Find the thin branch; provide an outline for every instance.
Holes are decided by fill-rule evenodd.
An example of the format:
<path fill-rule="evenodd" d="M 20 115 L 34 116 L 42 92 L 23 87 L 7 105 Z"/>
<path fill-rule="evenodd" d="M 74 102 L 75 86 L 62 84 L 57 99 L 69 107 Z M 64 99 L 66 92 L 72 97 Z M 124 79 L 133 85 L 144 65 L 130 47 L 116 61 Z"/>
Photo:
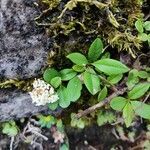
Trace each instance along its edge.
<path fill-rule="evenodd" d="M 75 117 L 78 119 L 84 116 L 85 116 L 90 113 L 96 110 L 97 109 L 102 107 L 110 102 L 113 98 L 117 96 L 122 95 L 126 92 L 127 88 L 123 88 L 122 90 L 116 91 L 113 93 L 108 97 L 104 100 L 100 102 L 95 105 L 94 105 L 83 111 L 78 113 Z"/>

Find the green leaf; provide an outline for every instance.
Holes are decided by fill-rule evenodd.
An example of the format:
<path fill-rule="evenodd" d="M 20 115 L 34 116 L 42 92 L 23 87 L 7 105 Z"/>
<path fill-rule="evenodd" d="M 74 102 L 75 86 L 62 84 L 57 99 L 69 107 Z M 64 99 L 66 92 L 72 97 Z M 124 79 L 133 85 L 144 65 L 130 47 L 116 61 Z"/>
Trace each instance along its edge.
<path fill-rule="evenodd" d="M 145 71 L 139 71 L 138 74 L 139 77 L 143 79 L 145 79 L 149 77 L 150 75 Z"/>
<path fill-rule="evenodd" d="M 2 133 L 6 134 L 12 137 L 17 135 L 18 133 L 18 129 L 16 125 L 16 124 L 9 123 L 5 123 L 4 122 L 3 127 Z"/>
<path fill-rule="evenodd" d="M 105 99 L 108 93 L 106 85 L 100 92 L 98 96 L 98 101 L 101 101 Z"/>
<path fill-rule="evenodd" d="M 142 33 L 138 34 L 138 39 L 142 41 L 147 41 L 148 39 L 148 35 L 145 33 Z"/>
<path fill-rule="evenodd" d="M 100 89 L 100 80 L 98 76 L 90 73 L 86 71 L 83 73 L 83 77 L 84 83 L 89 92 L 93 95 L 95 95 Z"/>
<path fill-rule="evenodd" d="M 122 111 L 125 106 L 127 102 L 127 101 L 128 100 L 123 97 L 119 96 L 114 98 L 113 98 L 110 103 L 111 108 L 118 111 Z"/>
<path fill-rule="evenodd" d="M 131 124 L 134 117 L 134 112 L 132 106 L 130 102 L 128 102 L 123 109 L 123 117 L 127 128 L 128 127 L 131 125 Z"/>
<path fill-rule="evenodd" d="M 70 101 L 74 102 L 80 98 L 82 86 L 81 82 L 78 77 L 75 77 L 69 81 L 67 86 L 67 90 L 68 96 L 70 100 Z"/>
<path fill-rule="evenodd" d="M 148 90 L 150 86 L 150 83 L 140 83 L 135 86 L 134 87 L 128 94 L 128 97 L 131 99 L 135 99 L 139 98 L 145 94 Z"/>
<path fill-rule="evenodd" d="M 83 66 L 75 65 L 72 67 L 74 71 L 79 72 L 83 72 L 85 70 Z"/>
<path fill-rule="evenodd" d="M 60 71 L 61 80 L 66 81 L 71 79 L 76 76 L 77 72 L 76 72 L 72 69 L 64 69 Z"/>
<path fill-rule="evenodd" d="M 63 108 L 67 108 L 70 104 L 70 100 L 68 96 L 67 89 L 65 87 L 61 86 L 58 90 L 57 93 L 59 97 L 59 105 Z"/>
<path fill-rule="evenodd" d="M 145 30 L 150 31 L 150 21 L 146 21 L 145 23 L 144 21 L 144 26 Z"/>
<path fill-rule="evenodd" d="M 103 48 L 103 44 L 100 38 L 96 38 L 92 44 L 91 45 L 89 49 L 88 55 L 88 59 L 92 62 L 96 61 L 100 56 L 100 55 L 102 52 Z"/>
<path fill-rule="evenodd" d="M 58 101 L 57 101 L 53 103 L 49 103 L 48 106 L 50 110 L 56 110 L 58 106 Z"/>
<path fill-rule="evenodd" d="M 52 68 L 48 68 L 50 69 L 46 69 L 43 75 L 44 80 L 48 83 L 50 84 L 52 78 L 57 77 L 55 76 L 59 76 L 58 72 L 54 69 Z"/>
<path fill-rule="evenodd" d="M 143 23 L 140 19 L 135 22 L 135 26 L 138 31 L 138 32 L 143 33 L 144 29 L 143 31 Z"/>
<path fill-rule="evenodd" d="M 93 63 L 93 67 L 94 66 L 101 71 L 108 75 L 110 75 L 121 74 L 129 71 L 129 68 L 120 62 L 116 60 L 112 59 L 104 59 L 97 61 Z"/>
<path fill-rule="evenodd" d="M 138 74 L 138 70 L 134 69 L 133 69 L 129 72 L 127 82 L 126 83 L 128 87 L 128 89 L 132 89 L 135 85 L 136 84 L 139 82 Z"/>
<path fill-rule="evenodd" d="M 55 77 L 51 80 L 50 84 L 55 88 L 58 88 L 61 84 L 61 77 Z"/>
<path fill-rule="evenodd" d="M 67 58 L 69 59 L 74 63 L 80 66 L 84 66 L 89 63 L 88 62 L 88 61 L 84 55 L 79 53 L 72 53 L 68 55 Z"/>
<path fill-rule="evenodd" d="M 108 81 L 112 84 L 116 84 L 117 83 L 122 79 L 123 75 L 124 74 L 119 74 L 115 75 L 112 75 L 107 78 Z"/>
<path fill-rule="evenodd" d="M 144 103 L 139 101 L 131 101 L 132 106 L 135 112 L 135 114 L 141 117 L 146 119 L 150 119 L 150 105 Z"/>

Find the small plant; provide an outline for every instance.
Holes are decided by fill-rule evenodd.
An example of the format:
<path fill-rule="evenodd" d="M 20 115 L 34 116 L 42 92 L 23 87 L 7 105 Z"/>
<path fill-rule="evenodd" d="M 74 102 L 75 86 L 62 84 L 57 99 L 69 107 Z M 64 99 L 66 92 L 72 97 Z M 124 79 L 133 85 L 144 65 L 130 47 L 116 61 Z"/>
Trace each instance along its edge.
<path fill-rule="evenodd" d="M 59 99 L 56 102 L 48 104 L 50 109 L 55 110 L 59 106 L 63 108 L 67 108 L 73 102 L 75 102 L 81 98 L 82 90 L 86 89 L 92 96 L 97 97 L 98 104 L 76 115 L 77 118 L 71 117 L 71 122 L 72 126 L 82 128 L 86 125 L 86 121 L 83 119 L 78 119 L 81 117 L 105 105 L 110 103 L 110 105 L 114 110 L 123 112 L 123 117 L 125 121 L 126 126 L 128 127 L 130 126 L 135 115 L 138 115 L 146 119 L 150 119 L 150 105 L 144 103 L 146 99 L 142 103 L 140 100 L 149 90 L 150 85 L 149 80 L 149 73 L 148 69 L 140 71 L 135 69 L 130 69 L 125 65 L 115 59 L 111 59 L 109 54 L 103 50 L 103 44 L 100 38 L 96 38 L 89 48 L 87 56 L 77 52 L 69 54 L 67 57 L 73 64 L 72 68 L 68 68 L 58 71 L 53 68 L 48 68 L 44 73 L 43 77 L 45 81 L 53 87 L 54 87 Z M 110 123 L 116 119 L 112 113 L 106 113 L 97 113 L 97 122 L 100 126 L 107 122 Z M 122 82 L 125 76 L 126 77 L 125 73 L 129 73 L 126 84 L 128 86 L 122 89 L 118 89 L 119 83 L 122 79 Z M 145 24 L 145 27 L 148 31 L 148 26 L 147 28 Z M 123 95 L 124 93 L 125 97 L 120 97 Z M 102 117 L 103 116 L 108 116 L 109 117 Z M 108 94 L 111 92 L 113 94 Z M 127 97 L 125 94 L 127 92 Z M 102 119 L 104 121 L 99 121 Z M 149 93 L 147 97 L 149 97 Z"/>
<path fill-rule="evenodd" d="M 3 126 L 2 133 L 6 134 L 11 137 L 13 137 L 17 135 L 19 131 L 19 129 L 14 121 L 10 121 L 10 122 L 3 123 L 2 128 Z"/>
<path fill-rule="evenodd" d="M 64 129 L 64 126 L 61 119 L 54 118 L 53 116 L 49 115 L 47 116 L 42 115 L 38 116 L 39 120 L 38 122 L 41 127 L 44 128 L 44 127 L 49 128 L 51 129 L 51 133 L 53 138 L 54 138 L 54 143 L 59 143 L 60 145 L 59 149 L 62 150 L 69 150 L 69 146 L 68 139 L 66 137 Z"/>
<path fill-rule="evenodd" d="M 55 104 L 55 109 L 58 105 L 63 108 L 67 108 L 70 104 L 71 102 L 75 102 L 80 98 L 83 85 L 85 85 L 86 89 L 93 95 L 94 95 L 101 91 L 101 80 L 105 80 L 107 76 L 109 81 L 110 80 L 110 84 L 112 83 L 111 82 L 116 83 L 122 78 L 122 74 L 128 72 L 130 69 L 119 61 L 113 59 L 107 58 L 103 50 L 103 44 L 102 42 L 98 37 L 91 45 L 89 49 L 88 55 L 87 57 L 80 53 L 72 53 L 67 56 L 67 58 L 71 60 L 74 64 L 71 68 L 64 69 L 60 71 L 55 70 L 54 68 L 50 68 L 45 71 L 43 76 L 45 81 L 50 84 L 57 89 L 57 93 L 59 98 L 58 102 L 53 104 L 49 104 L 49 107 L 53 107 L 53 109 Z M 117 77 L 117 80 L 113 79 Z"/>
<path fill-rule="evenodd" d="M 40 126 L 43 128 L 43 127 L 50 128 L 52 128 L 50 127 L 56 123 L 56 119 L 52 116 L 51 115 L 45 116 L 41 115 L 37 117 L 40 119 L 38 120 L 40 121 L 38 121 Z"/>
<path fill-rule="evenodd" d="M 135 22 L 135 26 L 138 32 L 138 37 L 140 40 L 145 42 L 146 41 L 147 41 L 150 47 L 150 21 L 145 21 L 145 22 L 139 19 Z"/>

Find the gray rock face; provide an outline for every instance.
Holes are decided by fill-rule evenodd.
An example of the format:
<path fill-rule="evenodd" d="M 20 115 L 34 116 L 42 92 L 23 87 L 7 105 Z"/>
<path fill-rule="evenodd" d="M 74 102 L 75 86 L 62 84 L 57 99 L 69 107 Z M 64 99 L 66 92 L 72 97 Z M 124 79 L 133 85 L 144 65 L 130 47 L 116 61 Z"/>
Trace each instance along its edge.
<path fill-rule="evenodd" d="M 40 28 L 36 27 L 34 20 L 35 17 L 38 16 L 38 12 L 35 6 L 34 7 L 34 2 L 38 0 L 0 0 L 0 78 L 17 78 L 22 79 L 34 77 L 40 74 L 41 72 L 41 68 L 46 64 L 48 44 L 48 39 L 44 33 Z"/>
<path fill-rule="evenodd" d="M 42 112 L 48 114 L 57 115 L 61 113 L 61 109 L 60 109 L 56 111 L 50 111 L 47 106 L 38 106 L 38 107 L 33 104 L 30 96 L 28 93 L 23 93 L 22 91 L 14 90 L 10 91 L 10 88 L 9 90 L 3 89 L 5 90 L 0 90 L 0 122 L 14 119 L 18 119 L 24 117 L 29 117 L 38 113 Z"/>

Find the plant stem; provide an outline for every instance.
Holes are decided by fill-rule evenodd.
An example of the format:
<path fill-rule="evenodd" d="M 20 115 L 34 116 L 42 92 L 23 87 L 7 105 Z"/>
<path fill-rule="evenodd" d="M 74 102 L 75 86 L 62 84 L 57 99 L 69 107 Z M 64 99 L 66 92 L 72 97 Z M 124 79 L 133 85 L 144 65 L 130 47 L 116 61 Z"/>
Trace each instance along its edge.
<path fill-rule="evenodd" d="M 75 117 L 78 119 L 84 116 L 85 116 L 90 113 L 96 110 L 97 109 L 102 107 L 107 104 L 115 97 L 119 95 L 122 95 L 126 92 L 127 88 L 123 88 L 122 90 L 116 91 L 113 93 L 108 97 L 104 100 L 96 104 L 81 112 L 76 115 Z"/>

